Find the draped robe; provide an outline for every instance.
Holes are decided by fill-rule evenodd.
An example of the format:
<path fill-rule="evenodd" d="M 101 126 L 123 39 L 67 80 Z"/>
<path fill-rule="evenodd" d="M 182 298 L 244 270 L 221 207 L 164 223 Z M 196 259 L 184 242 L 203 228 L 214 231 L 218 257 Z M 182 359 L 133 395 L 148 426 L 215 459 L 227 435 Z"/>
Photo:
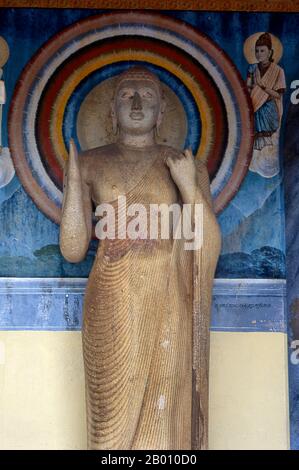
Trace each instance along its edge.
<path fill-rule="evenodd" d="M 192 367 L 193 252 L 184 249 L 184 240 L 164 239 L 127 239 L 102 240 L 88 281 L 84 304 L 83 341 L 84 363 L 85 367 L 88 445 L 89 449 L 191 449 Z M 179 193 L 164 162 L 172 150 L 168 149 L 159 153 L 155 162 L 135 186 L 126 194 L 127 204 L 142 203 L 149 211 L 149 204 L 173 203 L 179 201 Z M 207 172 L 203 164 L 202 177 L 207 198 L 204 202 L 204 239 L 203 250 L 198 250 L 201 260 L 202 304 L 208 326 L 212 283 L 219 250 L 219 239 L 218 226 L 209 202 L 210 195 Z M 120 216 L 116 201 L 112 201 L 118 220 Z M 209 367 L 207 356 L 205 366 Z"/>

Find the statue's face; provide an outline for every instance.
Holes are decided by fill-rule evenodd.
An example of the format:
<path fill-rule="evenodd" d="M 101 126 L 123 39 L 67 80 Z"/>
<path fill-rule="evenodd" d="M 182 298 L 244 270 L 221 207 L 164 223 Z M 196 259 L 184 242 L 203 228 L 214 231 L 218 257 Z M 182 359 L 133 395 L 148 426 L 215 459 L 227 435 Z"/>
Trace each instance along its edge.
<path fill-rule="evenodd" d="M 119 128 L 123 131 L 129 134 L 141 135 L 149 133 L 156 126 L 160 110 L 161 102 L 161 98 L 157 88 L 150 80 L 142 80 L 124 80 L 121 84 L 118 90 L 115 101 L 115 112 Z"/>

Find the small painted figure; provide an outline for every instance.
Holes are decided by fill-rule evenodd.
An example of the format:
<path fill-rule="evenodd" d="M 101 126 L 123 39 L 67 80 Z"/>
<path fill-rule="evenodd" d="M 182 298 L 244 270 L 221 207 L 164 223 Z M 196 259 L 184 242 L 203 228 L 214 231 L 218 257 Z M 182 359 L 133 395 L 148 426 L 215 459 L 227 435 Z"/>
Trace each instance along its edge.
<path fill-rule="evenodd" d="M 283 110 L 283 94 L 286 88 L 285 77 L 283 69 L 273 61 L 274 52 L 272 46 L 272 40 L 270 34 L 266 32 L 260 35 L 255 45 L 255 54 L 258 62 L 250 65 L 248 69 L 247 81 L 247 85 L 252 101 L 254 112 L 254 125 L 255 129 L 254 146 L 254 153 L 250 169 L 265 177 L 272 177 L 279 172 L 278 143 L 279 132 Z M 258 153 L 268 146 L 275 146 L 275 149 L 265 149 L 263 154 Z"/>

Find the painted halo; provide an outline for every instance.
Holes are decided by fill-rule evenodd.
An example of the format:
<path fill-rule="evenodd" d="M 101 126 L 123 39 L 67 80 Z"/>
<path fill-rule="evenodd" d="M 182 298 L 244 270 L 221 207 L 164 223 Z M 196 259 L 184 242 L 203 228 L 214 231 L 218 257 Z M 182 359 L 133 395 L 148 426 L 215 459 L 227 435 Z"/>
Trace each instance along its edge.
<path fill-rule="evenodd" d="M 255 46 L 258 39 L 261 35 L 266 32 L 257 32 L 248 37 L 244 43 L 243 49 L 244 55 L 248 63 L 251 64 L 258 63 L 255 55 Z M 283 47 L 281 42 L 278 37 L 277 37 L 272 34 L 270 34 L 272 42 L 272 46 L 274 54 L 273 55 L 273 59 L 274 63 L 279 63 L 280 60 L 283 54 Z"/>
<path fill-rule="evenodd" d="M 2 67 L 5 65 L 9 58 L 9 55 L 10 53 L 8 44 L 5 39 L 1 36 L 0 37 L 0 67 Z"/>
<path fill-rule="evenodd" d="M 167 143 L 172 144 L 176 134 L 175 126 L 180 127 L 180 147 L 191 147 L 196 157 L 206 160 L 211 180 L 211 187 L 216 213 L 220 212 L 234 196 L 246 174 L 252 153 L 253 135 L 252 109 L 245 85 L 233 63 L 219 47 L 199 31 L 182 22 L 160 14 L 136 12 L 113 13 L 86 18 L 61 31 L 44 45 L 26 66 L 17 85 L 10 109 L 9 126 L 9 136 L 11 151 L 17 173 L 24 187 L 40 209 L 58 224 L 61 216 L 63 164 L 66 159 L 69 139 L 73 137 L 79 147 L 83 148 L 94 143 L 86 131 L 89 126 L 84 117 L 91 114 L 85 109 L 99 114 L 98 100 L 104 88 L 109 89 L 114 77 L 127 68 L 137 63 L 148 67 L 158 75 L 171 101 L 175 103 L 174 94 L 178 99 L 175 104 L 181 124 L 175 124 Z M 101 135 L 104 144 L 109 140 L 109 127 Z"/>

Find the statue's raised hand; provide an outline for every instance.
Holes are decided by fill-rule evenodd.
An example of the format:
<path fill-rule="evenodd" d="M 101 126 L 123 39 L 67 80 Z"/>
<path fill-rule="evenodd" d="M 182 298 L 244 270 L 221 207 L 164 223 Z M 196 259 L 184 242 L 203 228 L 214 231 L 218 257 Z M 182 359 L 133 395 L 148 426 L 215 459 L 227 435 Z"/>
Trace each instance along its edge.
<path fill-rule="evenodd" d="M 191 149 L 187 149 L 182 153 L 178 154 L 175 156 L 172 155 L 167 158 L 166 163 L 170 171 L 173 180 L 177 186 L 179 190 L 182 197 L 184 203 L 193 203 L 195 200 L 196 191 L 197 187 L 196 168 L 194 157 L 192 153 Z"/>
<path fill-rule="evenodd" d="M 88 186 L 85 184 L 84 179 L 81 175 L 79 158 L 75 143 L 71 139 L 70 144 L 68 161 L 65 167 L 63 194 L 62 216 L 60 230 L 60 248 L 63 255 L 69 262 L 80 262 L 85 257 L 88 247 L 91 235 L 91 220 L 92 216 L 91 201 Z"/>
<path fill-rule="evenodd" d="M 80 171 L 80 167 L 78 153 L 75 143 L 73 139 L 70 140 L 69 153 L 69 157 L 68 162 L 66 166 L 66 176 L 68 180 L 69 181 L 73 181 L 80 182 L 81 180 Z"/>

